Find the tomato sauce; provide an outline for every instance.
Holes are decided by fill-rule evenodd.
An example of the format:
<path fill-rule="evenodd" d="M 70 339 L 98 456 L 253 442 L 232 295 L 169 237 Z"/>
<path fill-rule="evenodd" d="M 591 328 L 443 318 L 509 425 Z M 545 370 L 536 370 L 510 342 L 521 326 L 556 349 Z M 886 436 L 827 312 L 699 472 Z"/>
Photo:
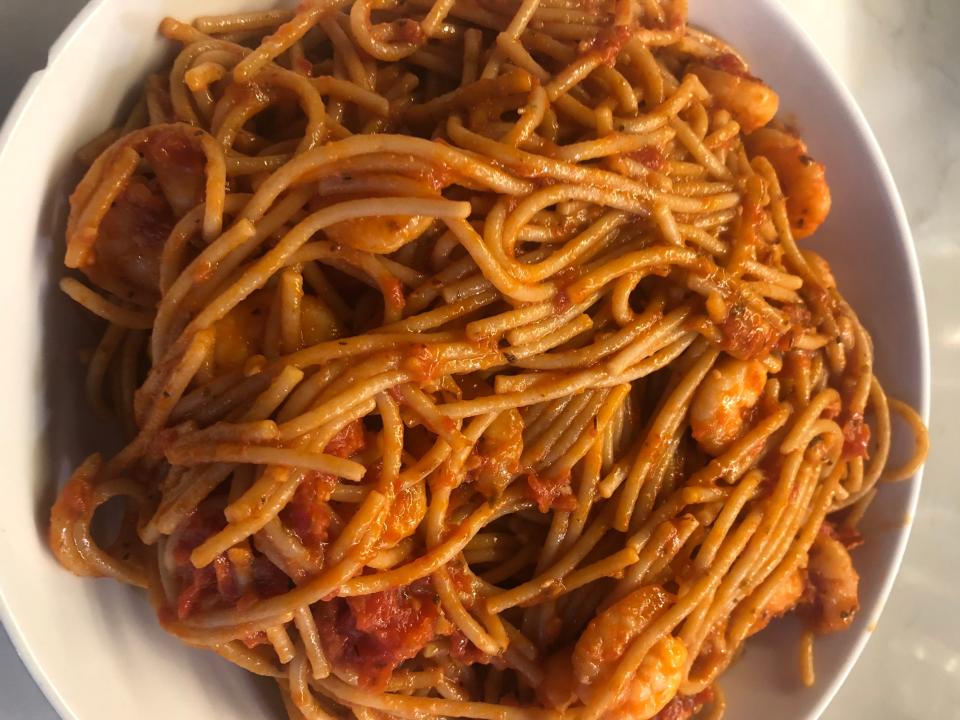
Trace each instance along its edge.
<path fill-rule="evenodd" d="M 459 629 L 455 629 L 449 638 L 449 648 L 450 656 L 459 663 L 466 664 L 489 664 L 491 661 L 491 656 L 476 647 Z"/>
<path fill-rule="evenodd" d="M 616 64 L 616 60 L 623 47 L 633 36 L 633 30 L 627 26 L 615 26 L 602 29 L 593 39 L 584 44 L 584 49 L 598 54 L 602 64 L 612 67 Z"/>
<path fill-rule="evenodd" d="M 579 270 L 572 266 L 563 269 L 556 273 L 552 279 L 556 288 L 556 291 L 552 299 L 553 306 L 557 314 L 561 314 L 567 311 L 573 304 L 566 290 L 566 288 L 576 280 L 579 274 Z"/>
<path fill-rule="evenodd" d="M 647 168 L 654 171 L 661 170 L 665 163 L 665 159 L 660 149 L 655 146 L 647 146 L 635 151 L 628 153 L 628 157 L 638 162 Z"/>
<path fill-rule="evenodd" d="M 144 147 L 144 157 L 151 166 L 164 193 L 173 208 L 181 213 L 189 211 L 203 200 L 205 156 L 195 140 L 186 136 L 184 132 L 177 130 L 162 130 L 152 135 Z"/>
<path fill-rule="evenodd" d="M 425 583 L 414 584 L 373 594 L 319 603 L 315 606 L 314 613 L 321 640 L 328 658 L 335 666 L 356 673 L 362 687 L 375 691 L 383 691 L 393 672 L 403 661 L 416 656 L 425 645 L 436 636 L 436 627 L 440 613 L 436 597 L 429 585 Z"/>
<path fill-rule="evenodd" d="M 291 500 L 281 512 L 280 517 L 286 526 L 295 533 L 308 549 L 319 550 L 329 539 L 334 517 L 328 503 L 337 480 L 333 475 L 316 471 L 307 472 Z M 335 435 L 325 447 L 324 452 L 342 458 L 351 457 L 365 447 L 366 435 L 362 421 L 358 419 L 348 424 Z"/>
<path fill-rule="evenodd" d="M 714 692 L 712 688 L 708 688 L 693 696 L 677 695 L 651 720 L 688 720 L 701 711 L 704 706 L 714 701 Z"/>
<path fill-rule="evenodd" d="M 565 473 L 556 477 L 543 477 L 534 472 L 528 473 L 526 478 L 528 485 L 527 495 L 536 503 L 540 512 L 546 512 L 552 509 L 569 512 L 575 510 L 577 506 L 577 502 L 571 488 L 571 476 L 569 470 Z"/>
<path fill-rule="evenodd" d="M 410 347 L 403 362 L 404 369 L 412 373 L 415 379 L 425 384 L 434 381 L 439 378 L 442 362 L 438 353 L 427 346 L 422 344 L 417 344 Z"/>
<path fill-rule="evenodd" d="M 859 413 L 852 413 L 842 427 L 844 441 L 843 454 L 844 459 L 864 458 L 868 457 L 868 449 L 871 436 L 870 428 L 864 421 L 863 415 Z"/>
<path fill-rule="evenodd" d="M 173 554 L 175 565 L 174 576 L 179 583 L 175 609 L 178 620 L 186 619 L 199 608 L 213 605 L 237 607 L 287 591 L 291 585 L 290 579 L 264 556 L 254 553 L 245 568 L 251 586 L 245 592 L 241 591 L 237 567 L 224 555 L 217 556 L 213 562 L 202 568 L 196 568 L 190 561 L 191 552 L 212 535 L 225 527 L 226 523 L 221 513 L 196 511 L 187 520 Z"/>
<path fill-rule="evenodd" d="M 394 22 L 394 26 L 396 29 L 396 38 L 398 42 L 418 45 L 424 42 L 425 36 L 419 23 L 412 19 L 406 18 Z"/>
<path fill-rule="evenodd" d="M 734 304 L 720 327 L 723 338 L 721 347 L 729 354 L 741 360 L 760 359 L 766 357 L 777 344 L 780 338 L 779 334 L 754 311 L 743 304 Z"/>

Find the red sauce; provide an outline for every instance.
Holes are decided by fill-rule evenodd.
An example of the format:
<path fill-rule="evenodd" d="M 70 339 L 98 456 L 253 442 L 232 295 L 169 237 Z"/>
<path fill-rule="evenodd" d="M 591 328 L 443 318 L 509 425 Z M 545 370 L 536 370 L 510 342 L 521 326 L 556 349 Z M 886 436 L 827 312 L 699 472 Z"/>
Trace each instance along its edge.
<path fill-rule="evenodd" d="M 195 568 L 190 561 L 190 553 L 210 536 L 224 527 L 226 523 L 221 515 L 207 514 L 195 511 L 186 521 L 186 526 L 182 529 L 179 542 L 174 551 L 173 555 L 176 566 L 175 575 L 179 581 L 180 587 L 177 597 L 176 608 L 177 617 L 182 620 L 189 616 L 202 597 L 215 590 L 217 581 L 214 563 L 203 568 Z M 234 602 L 239 598 L 233 597 Z"/>
<path fill-rule="evenodd" d="M 437 351 L 422 344 L 418 344 L 410 346 L 403 363 L 404 369 L 412 373 L 415 379 L 421 382 L 427 383 L 434 381 L 440 376 L 441 360 Z"/>
<path fill-rule="evenodd" d="M 293 531 L 307 548 L 317 550 L 328 541 L 333 518 L 328 502 L 336 481 L 335 477 L 326 473 L 312 471 L 307 473 L 291 500 L 280 514 L 281 519 L 289 529 Z M 350 423 L 338 432 L 325 447 L 324 452 L 338 457 L 347 458 L 355 454 L 363 448 L 366 442 L 365 431 L 362 421 L 358 419 Z"/>
<path fill-rule="evenodd" d="M 264 556 L 255 554 L 250 565 L 251 586 L 245 596 L 241 592 L 234 566 L 225 555 L 220 555 L 210 564 L 202 568 L 195 568 L 190 560 L 191 552 L 213 534 L 222 529 L 226 524 L 221 513 L 196 511 L 187 520 L 173 554 L 175 565 L 174 575 L 179 584 L 176 602 L 176 615 L 181 620 L 185 619 L 201 606 L 215 605 L 236 607 L 285 592 L 290 586 L 290 579 Z"/>
<path fill-rule="evenodd" d="M 665 163 L 665 159 L 660 149 L 655 146 L 646 146 L 627 155 L 649 169 L 656 171 L 662 169 Z"/>
<path fill-rule="evenodd" d="M 356 673 L 362 686 L 368 689 L 383 691 L 394 669 L 405 660 L 416 656 L 435 635 L 439 609 L 436 598 L 429 585 L 419 583 L 369 595 L 318 603 L 314 610 L 320 637 L 327 655 L 334 665 Z"/>
<path fill-rule="evenodd" d="M 838 526 L 830 524 L 828 528 L 833 537 L 843 544 L 848 551 L 856 548 L 863 544 L 864 540 L 862 535 L 856 528 L 843 524 Z"/>
<path fill-rule="evenodd" d="M 778 347 L 785 352 L 793 348 L 796 340 L 804 334 L 807 330 L 816 328 L 812 312 L 802 303 L 784 305 L 780 310 L 786 317 L 790 325 L 789 330 L 778 340 Z"/>
<path fill-rule="evenodd" d="M 303 57 L 297 57 L 294 63 L 295 70 L 299 73 L 305 76 L 310 77 L 313 71 L 313 63 Z"/>
<path fill-rule="evenodd" d="M 701 711 L 704 706 L 714 701 L 714 692 L 712 688 L 708 688 L 693 696 L 677 695 L 651 720 L 688 720 Z"/>
<path fill-rule="evenodd" d="M 366 443 L 365 429 L 361 420 L 357 419 L 348 424 L 335 435 L 325 447 L 324 452 L 338 457 L 345 458 L 351 457 L 365 447 Z"/>
<path fill-rule="evenodd" d="M 724 53 L 705 60 L 704 64 L 710 67 L 732 75 L 747 78 L 752 78 L 746 65 L 735 55 L 731 53 Z"/>
<path fill-rule="evenodd" d="M 438 166 L 423 169 L 416 174 L 417 178 L 423 182 L 430 188 L 438 193 L 454 182 L 454 173 L 449 170 L 446 167 Z"/>
<path fill-rule="evenodd" d="M 455 629 L 449 638 L 449 651 L 452 658 L 462 664 L 489 664 L 491 660 L 490 656 L 475 646 L 459 629 Z"/>
<path fill-rule="evenodd" d="M 389 283 L 386 289 L 386 301 L 391 308 L 398 310 L 402 310 L 406 303 L 403 288 L 403 284 L 395 278 L 392 278 Z"/>
<path fill-rule="evenodd" d="M 423 44 L 425 37 L 419 23 L 414 20 L 407 18 L 395 21 L 394 26 L 396 30 L 396 41 L 403 43 L 408 43 L 416 45 Z"/>
<path fill-rule="evenodd" d="M 766 357 L 779 341 L 780 335 L 753 310 L 742 304 L 733 304 L 720 328 L 723 338 L 721 347 L 729 354 L 741 360 L 760 359 Z"/>
<path fill-rule="evenodd" d="M 868 448 L 871 436 L 870 428 L 864 421 L 862 414 L 858 413 L 853 413 L 842 426 L 844 442 L 843 449 L 843 455 L 844 459 L 863 458 L 868 457 Z"/>
<path fill-rule="evenodd" d="M 304 478 L 291 500 L 280 514 L 280 518 L 289 529 L 293 531 L 307 548 L 317 549 L 329 540 L 329 532 L 333 519 L 328 503 L 329 498 L 336 481 L 335 477 L 326 473 L 312 472 Z"/>
<path fill-rule="evenodd" d="M 555 477 L 542 477 L 534 472 L 527 473 L 528 496 L 537 503 L 538 509 L 544 513 L 551 509 L 570 512 L 576 509 L 577 505 L 576 497 L 572 494 L 570 472 L 568 471 L 562 475 Z"/>
<path fill-rule="evenodd" d="M 601 63 L 613 67 L 616 63 L 616 59 L 623 47 L 631 38 L 634 32 L 633 28 L 626 26 L 605 27 L 593 38 L 585 44 L 583 48 L 599 55 Z"/>
<path fill-rule="evenodd" d="M 577 268 L 571 266 L 562 269 L 551 278 L 557 290 L 552 299 L 554 308 L 557 313 L 561 313 L 566 312 L 572 305 L 572 301 L 565 289 L 577 279 L 579 272 Z"/>
<path fill-rule="evenodd" d="M 763 479 L 760 484 L 760 496 L 765 498 L 772 494 L 781 474 L 783 461 L 783 455 L 776 451 L 771 451 L 766 454 L 758 464 L 758 467 L 763 474 Z"/>
<path fill-rule="evenodd" d="M 56 514 L 62 514 L 73 520 L 83 517 L 92 510 L 92 494 L 93 490 L 87 475 L 75 472 L 70 478 L 58 497 L 52 512 Z"/>
<path fill-rule="evenodd" d="M 451 582 L 458 592 L 461 600 L 467 608 L 471 608 L 475 604 L 477 589 L 474 575 L 466 570 L 465 564 L 460 561 L 455 561 L 448 564 L 447 569 Z"/>
<path fill-rule="evenodd" d="M 264 645 L 270 643 L 265 632 L 261 630 L 247 635 L 241 638 L 241 640 L 247 648 L 252 649 L 260 645 Z"/>

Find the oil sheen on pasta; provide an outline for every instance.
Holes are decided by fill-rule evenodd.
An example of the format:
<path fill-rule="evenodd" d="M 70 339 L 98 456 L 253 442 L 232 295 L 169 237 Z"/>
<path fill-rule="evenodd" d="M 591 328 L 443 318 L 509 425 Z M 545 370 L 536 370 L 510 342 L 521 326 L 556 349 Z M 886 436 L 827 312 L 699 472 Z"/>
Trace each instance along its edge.
<path fill-rule="evenodd" d="M 886 397 L 872 369 L 871 340 L 822 259 L 796 242 L 819 229 L 831 207 L 825 171 L 795 131 L 777 122 L 778 99 L 732 47 L 687 25 L 686 1 L 666 0 L 308 0 L 295 9 L 160 23 L 178 54 L 170 67 L 148 77 L 129 117 L 78 153 L 88 170 L 71 197 L 63 290 L 107 324 L 87 369 L 91 404 L 122 422 L 128 444 L 111 459 L 92 454 L 71 477 L 52 510 L 49 543 L 63 565 L 79 575 L 111 577 L 146 589 L 165 630 L 276 682 L 291 718 L 681 719 L 724 712 L 718 680 L 749 637 L 788 611 L 804 618 L 804 680 L 813 682 L 812 638 L 850 626 L 858 608 L 858 577 L 849 550 L 862 541 L 856 527 L 881 480 L 910 476 L 925 454 L 926 430 L 912 409 Z M 890 470 L 891 408 L 908 421 L 917 450 L 903 466 Z M 120 533 L 106 540 L 90 528 L 97 509 L 114 497 L 126 508 Z"/>

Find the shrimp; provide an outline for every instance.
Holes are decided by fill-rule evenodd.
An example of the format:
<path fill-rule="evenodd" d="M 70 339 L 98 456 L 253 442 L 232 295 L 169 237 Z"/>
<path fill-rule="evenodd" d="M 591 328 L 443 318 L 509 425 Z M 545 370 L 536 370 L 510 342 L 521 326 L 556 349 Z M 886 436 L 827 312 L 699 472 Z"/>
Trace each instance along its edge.
<path fill-rule="evenodd" d="M 572 656 L 572 677 L 578 684 L 577 693 L 586 704 L 593 698 L 596 690 L 615 670 L 622 656 L 653 619 L 659 616 L 674 601 L 674 597 L 658 586 L 644 586 L 628 595 L 595 617 L 587 627 L 574 648 Z M 658 640 L 649 651 L 626 686 L 602 717 L 606 720 L 629 717 L 638 720 L 645 720 L 654 716 L 675 696 L 680 686 L 687 657 L 686 645 L 679 639 L 669 635 Z"/>
<path fill-rule="evenodd" d="M 806 576 L 803 570 L 798 568 L 784 579 L 775 589 L 774 593 L 768 600 L 765 606 L 761 608 L 757 617 L 750 629 L 749 634 L 753 635 L 766 627 L 770 621 L 791 611 L 799 602 L 804 592 L 806 584 Z"/>
<path fill-rule="evenodd" d="M 423 484 L 414 484 L 408 487 L 401 489 L 389 512 L 389 517 L 381 539 L 382 546 L 386 549 L 393 547 L 402 540 L 413 535 L 426 513 L 427 507 L 426 493 Z"/>
<path fill-rule="evenodd" d="M 810 589 L 812 593 L 812 612 L 810 617 L 811 627 L 815 632 L 823 634 L 839 631 L 850 626 L 859 608 L 858 592 L 859 578 L 847 549 L 835 536 L 829 524 L 825 524 L 810 550 L 808 571 Z"/>
<path fill-rule="evenodd" d="M 214 324 L 216 339 L 214 347 L 214 358 L 216 367 L 221 370 L 232 370 L 242 368 L 263 336 L 271 298 L 266 291 L 253 293 Z"/>
<path fill-rule="evenodd" d="M 429 229 L 434 222 L 433 218 L 421 216 L 394 216 L 367 217 L 341 221 L 328 227 L 324 231 L 331 241 L 359 250 L 379 254 L 389 254 L 413 241 Z"/>
<path fill-rule="evenodd" d="M 570 648 L 564 648 L 547 657 L 544 663 L 543 680 L 536 689 L 536 694 L 539 701 L 546 707 L 563 711 L 575 702 L 576 698 L 574 675 Z"/>
<path fill-rule="evenodd" d="M 810 156 L 805 142 L 799 137 L 787 131 L 766 128 L 758 131 L 745 140 L 746 149 L 751 156 L 765 156 L 776 171 L 786 198 L 786 208 L 792 232 L 795 238 L 800 239 L 810 236 L 826 220 L 832 205 L 831 193 L 826 178 L 825 167 Z"/>
<path fill-rule="evenodd" d="M 621 720 L 626 717 L 635 720 L 647 720 L 657 715 L 677 694 L 684 675 L 684 668 L 688 653 L 683 641 L 673 636 L 668 636 L 658 641 L 646 655 L 635 675 L 610 709 L 601 716 L 604 720 Z"/>
<path fill-rule="evenodd" d="M 469 466 L 469 477 L 475 480 L 481 493 L 488 497 L 498 497 L 520 470 L 520 458 L 523 448 L 523 420 L 517 409 L 510 409 L 501 413 L 480 438 L 474 455 Z"/>
<path fill-rule="evenodd" d="M 712 61 L 708 64 L 694 63 L 686 69 L 697 76 L 719 105 L 729 111 L 744 132 L 748 134 L 767 125 L 775 116 L 779 108 L 779 95 L 759 79 L 749 74 L 741 63 Z"/>
<path fill-rule="evenodd" d="M 767 372 L 763 364 L 755 360 L 741 360 L 728 357 L 719 362 L 708 374 L 695 393 L 690 408 L 690 423 L 693 436 L 704 450 L 713 455 L 718 455 L 732 442 L 739 438 L 745 430 L 748 416 L 761 397 L 766 382 Z"/>
<path fill-rule="evenodd" d="M 84 270 L 94 283 L 99 285 L 102 278 L 118 278 L 133 289 L 151 298 L 159 297 L 160 260 L 162 249 L 175 223 L 175 219 L 156 181 L 134 177 L 102 220 L 96 244 L 95 264 Z"/>
<path fill-rule="evenodd" d="M 309 346 L 340 337 L 345 333 L 336 316 L 328 305 L 320 298 L 310 295 L 304 295 L 301 301 L 301 319 L 303 339 L 303 346 Z"/>
<path fill-rule="evenodd" d="M 160 263 L 163 247 L 177 221 L 203 200 L 205 156 L 193 140 L 178 129 L 160 129 L 151 133 L 142 147 L 143 156 L 153 173 L 133 177 L 105 215 L 99 227 L 95 248 L 95 263 L 84 270 L 93 282 L 109 290 L 151 305 L 159 296 Z M 118 278 L 124 287 L 116 287 Z"/>
<path fill-rule="evenodd" d="M 595 682 L 618 661 L 630 644 L 652 620 L 664 611 L 673 602 L 674 597 L 658 586 L 643 586 L 623 598 L 596 616 L 585 629 L 575 647 L 573 654 L 573 666 L 576 679 L 583 685 L 589 685 Z"/>

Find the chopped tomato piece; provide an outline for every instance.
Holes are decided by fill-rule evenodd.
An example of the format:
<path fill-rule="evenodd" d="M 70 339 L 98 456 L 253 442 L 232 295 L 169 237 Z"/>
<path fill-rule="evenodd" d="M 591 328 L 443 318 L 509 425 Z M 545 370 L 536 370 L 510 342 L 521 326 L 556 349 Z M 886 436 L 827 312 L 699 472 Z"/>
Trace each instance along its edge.
<path fill-rule="evenodd" d="M 704 706 L 714 702 L 714 692 L 712 688 L 708 688 L 692 696 L 678 694 L 651 720 L 688 720 L 698 714 Z"/>
<path fill-rule="evenodd" d="M 196 511 L 186 520 L 173 555 L 175 566 L 174 576 L 180 585 L 176 601 L 176 612 L 178 619 L 183 620 L 190 616 L 198 607 L 212 605 L 232 607 L 282 593 L 290 588 L 290 579 L 263 555 L 255 554 L 249 564 L 249 587 L 242 589 L 235 564 L 225 555 L 217 556 L 213 562 L 203 568 L 195 568 L 190 559 L 191 552 L 212 535 L 226 526 L 221 513 Z"/>
<path fill-rule="evenodd" d="M 406 586 L 369 595 L 318 603 L 315 607 L 314 612 L 324 649 L 333 664 L 357 673 L 360 682 L 364 687 L 375 690 L 383 690 L 395 668 L 405 660 L 416 656 L 435 635 L 439 609 L 435 595 L 428 587 Z"/>
<path fill-rule="evenodd" d="M 551 509 L 570 512 L 577 508 L 577 502 L 572 492 L 571 485 L 571 477 L 569 471 L 557 477 L 543 477 L 531 471 L 527 476 L 528 490 L 528 496 L 537 503 L 538 509 L 544 513 Z"/>
<path fill-rule="evenodd" d="M 866 458 L 868 454 L 868 448 L 871 436 L 870 428 L 864 421 L 863 415 L 859 413 L 852 413 L 842 427 L 844 441 L 843 454 L 844 459 Z"/>

